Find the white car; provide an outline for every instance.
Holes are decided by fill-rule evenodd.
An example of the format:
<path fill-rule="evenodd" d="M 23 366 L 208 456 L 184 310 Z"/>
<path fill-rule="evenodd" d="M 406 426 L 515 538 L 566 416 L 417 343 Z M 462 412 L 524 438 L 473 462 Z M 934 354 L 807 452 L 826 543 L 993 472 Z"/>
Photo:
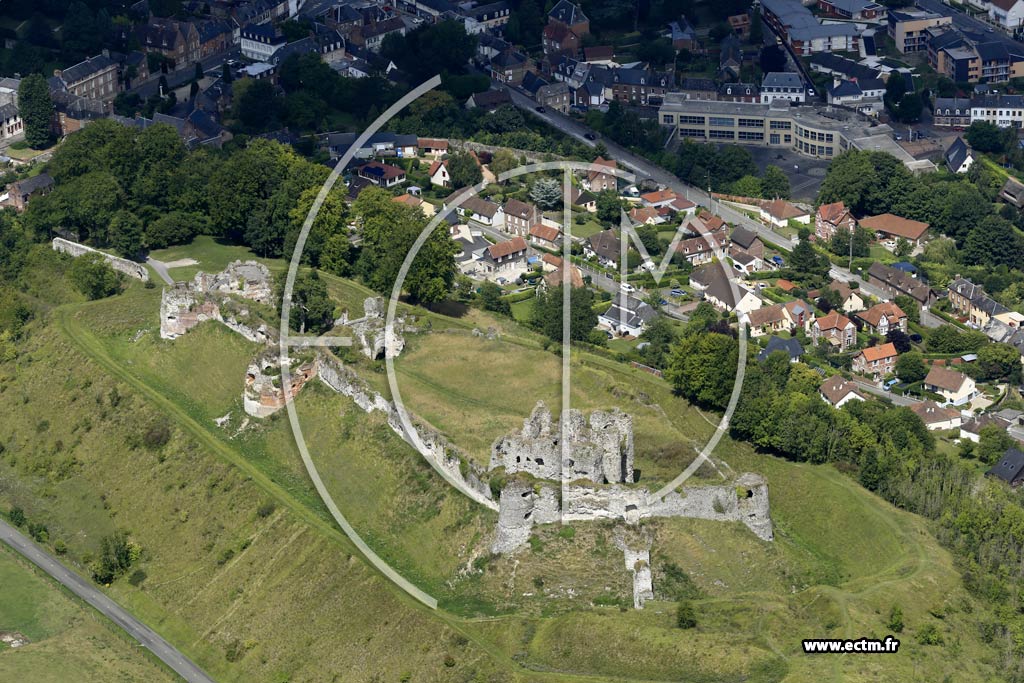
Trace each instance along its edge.
<path fill-rule="evenodd" d="M 633 293 L 637 290 L 634 286 L 628 283 L 621 283 L 620 288 L 623 292 L 627 293 Z"/>

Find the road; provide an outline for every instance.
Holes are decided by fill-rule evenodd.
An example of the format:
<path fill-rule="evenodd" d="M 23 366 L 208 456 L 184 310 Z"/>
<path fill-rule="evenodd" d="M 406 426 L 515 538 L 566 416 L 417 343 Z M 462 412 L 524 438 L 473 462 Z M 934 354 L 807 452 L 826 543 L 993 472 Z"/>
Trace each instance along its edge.
<path fill-rule="evenodd" d="M 988 40 L 1006 42 L 1019 48 L 1018 44 L 997 28 L 990 32 L 989 30 L 993 25 L 970 16 L 965 13 L 958 11 L 938 0 L 916 0 L 916 6 L 921 9 L 952 17 L 954 26 L 962 31 L 981 34 Z"/>
<path fill-rule="evenodd" d="M 900 395 L 885 391 L 876 385 L 855 377 L 852 381 L 860 388 L 874 395 L 891 400 L 894 405 L 901 406 L 910 406 L 921 402 L 921 400 L 913 397 L 900 396 Z"/>
<path fill-rule="evenodd" d="M 152 267 L 154 270 L 166 284 L 173 285 L 174 281 L 169 274 L 167 266 L 164 262 L 147 257 L 146 264 Z"/>
<path fill-rule="evenodd" d="M 788 238 L 770 230 L 760 223 L 728 206 L 714 200 L 704 191 L 683 182 L 677 177 L 647 159 L 636 154 L 605 137 L 599 140 L 606 147 L 610 156 L 637 175 L 639 179 L 650 178 L 692 202 L 711 208 L 716 214 L 732 225 L 742 225 L 759 234 L 762 238 L 775 244 L 785 251 L 791 251 L 794 245 Z M 497 84 L 509 93 L 515 106 L 541 119 L 554 128 L 592 147 L 597 144 L 584 136 L 593 133 L 589 128 L 571 118 L 549 109 L 543 113 L 536 111 L 536 102 L 517 90 Z"/>
<path fill-rule="evenodd" d="M 160 659 L 189 683 L 215 683 L 213 679 L 195 664 L 144 624 L 133 616 L 80 576 L 67 568 L 53 556 L 43 550 L 9 524 L 0 519 L 0 540 L 45 572 L 73 593 L 112 621 Z"/>
<path fill-rule="evenodd" d="M 241 59 L 240 47 L 235 46 L 225 51 L 212 55 L 201 60 L 204 72 L 221 65 L 228 59 Z M 158 93 L 160 73 L 156 73 L 146 81 L 133 84 L 129 92 L 134 93 L 145 99 Z M 181 86 L 191 81 L 194 76 L 194 65 L 190 65 L 186 68 L 165 74 L 169 88 L 173 89 Z"/>

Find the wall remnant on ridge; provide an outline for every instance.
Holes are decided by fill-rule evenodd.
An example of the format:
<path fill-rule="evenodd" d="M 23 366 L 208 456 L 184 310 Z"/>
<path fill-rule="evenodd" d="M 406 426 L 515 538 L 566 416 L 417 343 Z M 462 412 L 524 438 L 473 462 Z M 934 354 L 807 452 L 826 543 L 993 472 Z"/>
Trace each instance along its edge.
<path fill-rule="evenodd" d="M 110 267 L 116 271 L 144 282 L 149 280 L 149 273 L 142 264 L 107 253 L 82 244 L 59 237 L 52 239 L 52 248 L 59 253 L 64 253 L 76 258 L 88 254 L 98 254 L 107 262 Z"/>

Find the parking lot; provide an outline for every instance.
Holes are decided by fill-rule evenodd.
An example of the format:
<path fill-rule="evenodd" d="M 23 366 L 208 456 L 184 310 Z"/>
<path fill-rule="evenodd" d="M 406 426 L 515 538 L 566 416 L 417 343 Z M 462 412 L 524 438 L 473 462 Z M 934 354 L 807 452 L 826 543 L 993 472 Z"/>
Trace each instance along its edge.
<path fill-rule="evenodd" d="M 775 165 L 782 169 L 790 180 L 791 188 L 791 198 L 800 201 L 813 202 L 822 183 L 830 161 L 813 159 L 799 154 L 790 150 L 772 149 L 760 147 L 745 147 L 753 155 L 755 163 L 761 172 L 769 165 Z"/>

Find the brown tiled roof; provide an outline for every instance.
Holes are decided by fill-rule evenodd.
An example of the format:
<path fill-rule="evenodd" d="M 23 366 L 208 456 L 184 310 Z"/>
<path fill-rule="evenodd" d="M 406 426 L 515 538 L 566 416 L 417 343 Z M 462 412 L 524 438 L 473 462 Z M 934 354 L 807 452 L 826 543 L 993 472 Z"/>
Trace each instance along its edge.
<path fill-rule="evenodd" d="M 375 161 L 371 161 L 362 165 L 359 170 L 361 172 L 367 169 L 380 169 L 382 172 L 382 177 L 388 180 L 404 176 L 405 172 L 403 169 L 387 164 Z"/>
<path fill-rule="evenodd" d="M 461 207 L 471 213 L 489 217 L 493 217 L 497 212 L 500 207 L 496 204 L 476 196 L 472 196 L 462 203 Z"/>
<path fill-rule="evenodd" d="M 754 310 L 750 312 L 749 317 L 751 327 L 760 327 L 767 324 L 785 320 L 784 312 L 785 308 L 781 302 L 773 305 Z"/>
<path fill-rule="evenodd" d="M 788 280 L 780 278 L 776 281 L 775 286 L 784 291 L 787 292 L 791 291 L 796 288 L 796 284 Z"/>
<path fill-rule="evenodd" d="M 876 216 L 866 217 L 859 221 L 861 226 L 870 230 L 899 236 L 912 241 L 918 240 L 929 229 L 929 224 L 904 218 L 889 213 L 885 213 Z"/>
<path fill-rule="evenodd" d="M 529 233 L 530 235 L 549 242 L 554 242 L 560 238 L 561 231 L 557 228 L 537 223 L 530 227 Z"/>
<path fill-rule="evenodd" d="M 423 200 L 407 193 L 394 197 L 392 201 L 414 208 L 418 207 L 422 204 Z"/>
<path fill-rule="evenodd" d="M 958 391 L 967 378 L 963 373 L 937 365 L 933 365 L 930 370 L 924 381 L 926 385 L 933 386 L 950 391 Z"/>
<path fill-rule="evenodd" d="M 649 220 L 654 219 L 658 217 L 658 212 L 651 207 L 637 207 L 630 210 L 629 216 L 632 221 L 639 223 L 644 223 Z"/>
<path fill-rule="evenodd" d="M 892 342 L 880 345 L 863 349 L 860 353 L 864 357 L 866 361 L 871 362 L 897 356 L 898 354 Z"/>
<path fill-rule="evenodd" d="M 773 217 L 786 220 L 806 215 L 806 211 L 800 209 L 791 203 L 781 199 L 776 199 L 764 204 L 765 210 Z"/>
<path fill-rule="evenodd" d="M 834 375 L 823 383 L 819 389 L 821 393 L 832 405 L 836 404 L 851 392 L 863 398 L 863 396 L 857 389 L 855 383 L 845 380 L 841 375 Z"/>
<path fill-rule="evenodd" d="M 529 204 L 513 198 L 507 200 L 504 207 L 505 214 L 515 216 L 524 220 L 532 219 L 536 212 L 536 208 Z"/>
<path fill-rule="evenodd" d="M 439 168 L 447 164 L 447 160 L 437 160 L 432 163 L 427 174 L 431 177 L 433 177 Z"/>
<path fill-rule="evenodd" d="M 564 271 L 560 263 L 556 270 L 544 276 L 545 284 L 551 287 L 555 287 L 563 285 Z M 583 286 L 584 282 L 582 274 L 579 268 L 571 264 L 569 272 L 570 285 L 574 288 L 578 288 Z"/>
<path fill-rule="evenodd" d="M 517 236 L 509 240 L 497 243 L 488 247 L 488 252 L 492 259 L 496 259 L 527 250 L 527 245 L 522 237 Z"/>
<path fill-rule="evenodd" d="M 910 410 L 919 416 L 926 424 L 930 424 L 948 421 L 960 417 L 960 413 L 957 409 L 943 407 L 931 400 L 927 400 L 909 406 Z"/>
<path fill-rule="evenodd" d="M 908 316 L 895 303 L 889 302 L 883 302 L 873 306 L 867 310 L 856 314 L 856 317 L 866 322 L 872 327 L 877 327 L 883 317 L 894 323 Z"/>
<path fill-rule="evenodd" d="M 449 143 L 450 142 L 446 139 L 422 138 L 418 138 L 418 148 L 428 148 L 438 150 L 448 149 Z"/>
<path fill-rule="evenodd" d="M 847 317 L 840 314 L 835 311 L 833 311 L 822 317 L 815 320 L 820 330 L 838 329 L 843 330 L 852 323 Z"/>
<path fill-rule="evenodd" d="M 849 213 L 845 206 L 844 202 L 840 201 L 832 203 L 820 205 L 817 212 L 818 217 L 827 222 L 835 224 L 840 221 Z"/>
<path fill-rule="evenodd" d="M 644 201 L 650 203 L 658 203 L 677 199 L 677 195 L 673 191 L 666 189 L 642 194 L 639 197 Z"/>

